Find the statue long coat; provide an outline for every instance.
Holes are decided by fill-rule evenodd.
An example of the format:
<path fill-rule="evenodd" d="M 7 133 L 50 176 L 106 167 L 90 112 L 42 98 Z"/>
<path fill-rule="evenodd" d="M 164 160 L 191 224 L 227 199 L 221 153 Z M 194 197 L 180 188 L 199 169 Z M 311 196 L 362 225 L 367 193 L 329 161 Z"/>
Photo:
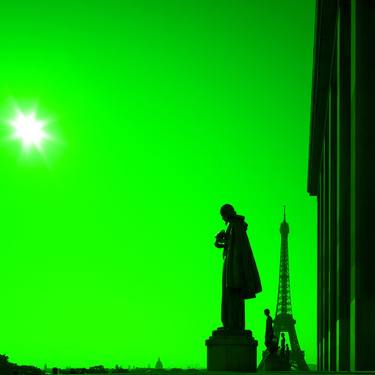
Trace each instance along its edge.
<path fill-rule="evenodd" d="M 249 240 L 246 232 L 247 228 L 247 224 L 244 220 L 244 216 L 236 215 L 230 219 L 230 223 L 226 232 L 226 245 L 224 249 L 224 253 L 226 265 L 224 268 L 225 272 L 223 276 L 226 287 L 240 289 L 240 296 L 245 299 L 255 298 L 256 294 L 262 291 L 261 282 Z"/>

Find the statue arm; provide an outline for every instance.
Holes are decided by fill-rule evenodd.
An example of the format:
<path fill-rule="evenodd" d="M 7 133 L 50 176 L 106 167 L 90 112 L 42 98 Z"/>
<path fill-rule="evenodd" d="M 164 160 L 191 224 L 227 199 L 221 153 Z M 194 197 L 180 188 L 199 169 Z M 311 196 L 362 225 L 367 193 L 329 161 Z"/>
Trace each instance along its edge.
<path fill-rule="evenodd" d="M 220 242 L 217 240 L 215 242 L 215 247 L 218 248 L 224 248 L 225 246 L 225 244 Z"/>
<path fill-rule="evenodd" d="M 215 247 L 220 248 L 224 248 L 226 243 L 226 235 L 224 230 L 222 230 L 215 236 L 216 240 L 215 241 Z"/>

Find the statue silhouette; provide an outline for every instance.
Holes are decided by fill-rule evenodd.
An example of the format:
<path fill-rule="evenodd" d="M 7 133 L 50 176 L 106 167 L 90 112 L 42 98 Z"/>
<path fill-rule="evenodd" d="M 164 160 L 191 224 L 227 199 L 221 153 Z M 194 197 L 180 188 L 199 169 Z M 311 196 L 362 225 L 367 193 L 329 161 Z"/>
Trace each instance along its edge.
<path fill-rule="evenodd" d="M 270 310 L 268 308 L 264 310 L 264 314 L 265 314 L 267 318 L 266 323 L 265 344 L 265 345 L 270 353 L 274 353 L 278 348 L 275 335 L 274 336 L 273 325 L 273 320 L 270 314 Z"/>
<path fill-rule="evenodd" d="M 215 247 L 224 249 L 223 254 L 224 260 L 222 282 L 222 294 L 221 317 L 223 325 L 223 329 L 232 330 L 245 330 L 245 307 L 244 300 L 254 298 L 262 289 L 259 275 L 246 231 L 248 226 L 244 219 L 244 216 L 237 215 L 232 205 L 226 204 L 221 207 L 220 213 L 226 225 L 228 225 L 227 230 L 219 232 L 216 236 Z"/>

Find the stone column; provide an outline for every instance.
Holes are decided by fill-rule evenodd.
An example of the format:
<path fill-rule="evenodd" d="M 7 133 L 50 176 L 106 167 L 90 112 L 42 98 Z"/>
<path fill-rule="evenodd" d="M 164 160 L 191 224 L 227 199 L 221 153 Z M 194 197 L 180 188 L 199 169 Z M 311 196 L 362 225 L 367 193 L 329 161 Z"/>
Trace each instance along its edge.
<path fill-rule="evenodd" d="M 351 361 L 350 366 L 352 371 L 362 371 L 375 370 L 375 347 L 374 343 L 375 331 L 375 283 L 374 279 L 375 269 L 375 240 L 374 227 L 375 205 L 375 74 L 375 0 L 352 0 L 351 13 L 351 51 L 352 55 L 351 76 L 352 110 L 351 123 L 351 145 L 352 149 L 351 168 L 351 212 L 351 233 L 353 233 L 351 244 Z"/>

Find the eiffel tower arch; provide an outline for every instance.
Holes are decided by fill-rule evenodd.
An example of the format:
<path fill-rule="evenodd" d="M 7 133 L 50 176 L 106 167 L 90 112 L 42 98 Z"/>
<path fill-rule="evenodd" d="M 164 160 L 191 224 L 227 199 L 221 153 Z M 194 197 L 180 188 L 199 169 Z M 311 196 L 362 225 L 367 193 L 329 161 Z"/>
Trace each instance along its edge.
<path fill-rule="evenodd" d="M 287 333 L 289 337 L 290 347 L 290 355 L 291 367 L 298 370 L 305 371 L 309 370 L 304 357 L 304 351 L 301 350 L 298 340 L 295 327 L 296 321 L 293 317 L 292 311 L 290 283 L 288 248 L 288 243 L 289 225 L 286 221 L 286 217 L 285 206 L 284 207 L 284 220 L 281 224 L 280 228 L 281 238 L 281 243 L 280 264 L 279 275 L 278 296 L 276 310 L 276 315 L 273 324 L 274 334 L 276 337 L 278 342 L 280 342 L 280 336 L 282 332 Z M 265 365 L 265 358 L 268 353 L 266 349 L 263 353 L 262 360 L 257 369 L 264 369 Z"/>

